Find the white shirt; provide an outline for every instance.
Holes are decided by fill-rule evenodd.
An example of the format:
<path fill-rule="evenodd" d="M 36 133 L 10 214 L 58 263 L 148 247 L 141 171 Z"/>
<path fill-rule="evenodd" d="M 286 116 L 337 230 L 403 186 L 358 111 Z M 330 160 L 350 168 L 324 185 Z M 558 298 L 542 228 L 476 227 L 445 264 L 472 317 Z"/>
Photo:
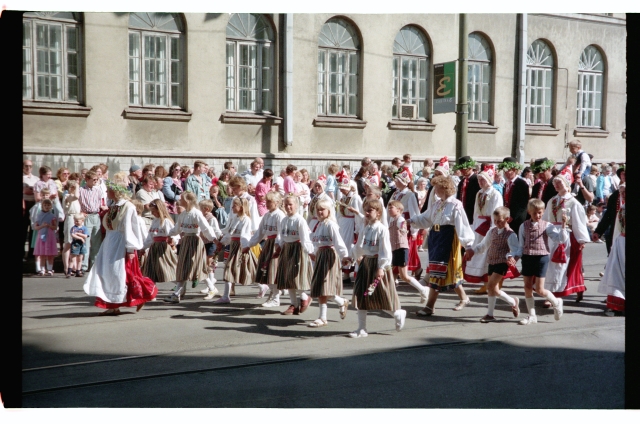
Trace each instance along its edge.
<path fill-rule="evenodd" d="M 433 207 L 424 212 L 424 213 L 410 219 L 409 222 L 412 228 L 429 228 L 436 224 L 441 225 L 454 225 L 461 245 L 466 248 L 470 247 L 475 238 L 474 233 L 470 226 L 465 212 L 462 203 L 453 195 L 444 200 L 439 199 Z"/>
<path fill-rule="evenodd" d="M 225 245 L 230 244 L 233 238 L 239 238 L 241 248 L 249 247 L 252 232 L 251 229 L 251 220 L 246 215 L 240 216 L 234 215 L 230 217 L 227 226 L 223 229 L 221 243 Z"/>
<path fill-rule="evenodd" d="M 172 228 L 176 225 L 168 219 L 164 219 L 164 221 L 160 223 L 160 218 L 154 218 L 148 231 L 148 234 L 145 240 L 144 244 L 143 249 L 148 249 L 153 243 L 153 237 L 168 237 Z M 177 243 L 179 239 L 179 236 L 172 236 L 173 240 Z"/>
<path fill-rule="evenodd" d="M 340 235 L 338 224 L 332 220 L 328 219 L 318 223 L 313 233 L 311 233 L 311 240 L 314 246 L 316 255 L 321 247 L 332 246 L 334 247 L 340 260 L 348 256 L 348 252 L 345 244 Z"/>
<path fill-rule="evenodd" d="M 364 228 L 353 251 L 353 261 L 362 256 L 369 256 L 378 255 L 378 268 L 383 269 L 391 265 L 392 254 L 388 228 L 378 221 L 373 224 L 367 224 Z"/>
<path fill-rule="evenodd" d="M 199 235 L 202 231 L 208 239 L 216 239 L 216 235 L 213 228 L 209 224 L 200 210 L 195 207 L 189 211 L 185 210 L 178 217 L 175 226 L 170 231 L 169 236 L 174 236 L 182 233 L 192 235 Z"/>
<path fill-rule="evenodd" d="M 281 222 L 280 229 L 276 242 L 281 248 L 285 243 L 289 243 L 299 241 L 308 254 L 312 254 L 315 250 L 310 238 L 310 232 L 307 223 L 302 216 L 297 213 L 291 216 L 285 216 Z"/>
<path fill-rule="evenodd" d="M 30 173 L 30 174 L 27 175 L 23 174 L 23 190 L 25 187 L 29 187 L 33 190 L 34 186 L 37 181 L 39 181 L 39 178 L 35 176 Z M 23 199 L 26 201 L 31 201 L 31 202 L 35 201 L 35 198 L 33 194 L 29 195 L 23 193 Z"/>
<path fill-rule="evenodd" d="M 286 216 L 284 212 L 281 209 L 277 208 L 273 211 L 267 212 L 262 218 L 258 231 L 256 231 L 250 239 L 249 246 L 252 247 L 260 242 L 270 236 L 277 236 L 280 228 L 281 222 Z"/>
<path fill-rule="evenodd" d="M 262 169 L 258 170 L 258 171 L 255 176 L 252 173 L 250 169 L 244 171 L 241 176 L 242 176 L 247 184 L 248 185 L 252 185 L 254 189 L 255 189 L 258 183 L 263 177 L 263 171 Z"/>

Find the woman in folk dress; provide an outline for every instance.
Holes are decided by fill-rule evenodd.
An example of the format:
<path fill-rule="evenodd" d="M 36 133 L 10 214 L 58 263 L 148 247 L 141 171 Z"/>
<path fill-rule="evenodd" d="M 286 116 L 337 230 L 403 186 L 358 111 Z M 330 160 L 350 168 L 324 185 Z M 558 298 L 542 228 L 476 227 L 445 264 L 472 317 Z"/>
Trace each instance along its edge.
<path fill-rule="evenodd" d="M 604 313 L 608 316 L 620 315 L 624 314 L 625 308 L 625 263 L 626 255 L 625 251 L 626 241 L 626 183 L 622 183 L 619 187 L 619 195 L 622 200 L 622 205 L 617 215 L 613 235 L 612 248 L 607 260 L 605 271 L 598 288 L 598 292 L 607 295 L 607 309 Z"/>

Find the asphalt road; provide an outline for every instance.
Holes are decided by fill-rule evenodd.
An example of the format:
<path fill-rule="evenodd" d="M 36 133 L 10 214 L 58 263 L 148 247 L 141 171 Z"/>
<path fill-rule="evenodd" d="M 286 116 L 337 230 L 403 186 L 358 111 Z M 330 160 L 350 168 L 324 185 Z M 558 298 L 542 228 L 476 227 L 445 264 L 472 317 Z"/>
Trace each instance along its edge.
<path fill-rule="evenodd" d="M 370 312 L 367 322 L 370 337 L 352 340 L 345 335 L 358 326 L 354 309 L 341 321 L 336 304 L 328 304 L 329 326 L 317 329 L 305 326 L 319 314 L 316 301 L 302 316 L 283 316 L 278 313 L 287 307 L 288 296 L 283 296 L 280 308 L 261 308 L 256 286 L 236 287 L 237 295 L 229 305 L 215 305 L 190 287 L 185 301 L 175 305 L 161 302 L 174 284 L 160 283 L 158 301 L 148 303 L 138 314 L 134 308 L 123 308 L 123 314 L 115 317 L 97 316 L 100 311 L 82 289 L 83 278 L 23 276 L 22 309 L 22 408 L 137 407 L 252 408 L 518 408 L 620 409 L 625 407 L 625 317 L 604 317 L 605 296 L 597 293 L 598 275 L 607 260 L 604 244 L 588 244 L 584 252 L 587 291 L 582 302 L 576 304 L 574 295 L 565 299 L 564 317 L 555 322 L 552 309 L 541 309 L 543 299 L 536 298 L 539 323 L 520 327 L 507 306 L 499 300 L 495 315 L 499 321 L 483 325 L 478 320 L 486 313 L 486 296 L 470 294 L 471 304 L 460 312 L 451 310 L 458 300 L 455 294 L 442 294 L 438 300 L 435 315 L 425 319 L 414 314 L 421 307 L 418 294 L 406 283 L 398 286 L 402 307 L 409 312 L 404 331 L 395 332 L 393 319 L 384 313 Z M 521 297 L 521 314 L 526 314 L 521 278 L 504 283 L 506 292 Z M 352 286 L 347 286 L 346 297 L 350 298 Z M 221 279 L 222 267 L 215 274 Z M 468 285 L 467 292 L 478 286 Z"/>

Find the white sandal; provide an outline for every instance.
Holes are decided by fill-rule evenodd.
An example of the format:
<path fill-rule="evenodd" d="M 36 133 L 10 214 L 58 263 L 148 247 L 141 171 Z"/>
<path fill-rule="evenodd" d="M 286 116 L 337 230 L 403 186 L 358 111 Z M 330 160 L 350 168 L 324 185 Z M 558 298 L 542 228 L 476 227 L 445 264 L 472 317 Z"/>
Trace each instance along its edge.
<path fill-rule="evenodd" d="M 314 321 L 308 324 L 308 327 L 316 328 L 326 326 L 328 325 L 327 321 L 319 318 Z"/>
<path fill-rule="evenodd" d="M 470 299 L 465 299 L 467 300 L 462 300 L 452 309 L 455 311 L 459 311 L 461 310 L 470 303 Z"/>

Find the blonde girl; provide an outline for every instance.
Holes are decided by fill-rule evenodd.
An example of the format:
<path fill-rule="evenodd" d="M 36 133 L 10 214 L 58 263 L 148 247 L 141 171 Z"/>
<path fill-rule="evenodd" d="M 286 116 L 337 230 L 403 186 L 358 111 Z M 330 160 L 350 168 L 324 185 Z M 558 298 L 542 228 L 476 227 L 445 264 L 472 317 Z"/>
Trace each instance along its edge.
<path fill-rule="evenodd" d="M 251 250 L 245 253 L 243 249 L 249 247 L 249 243 L 251 238 L 251 216 L 249 210 L 249 202 L 243 198 L 235 197 L 232 203 L 232 213 L 228 224 L 224 229 L 221 244 L 229 245 L 229 256 L 225 266 L 224 272 L 225 288 L 223 296 L 214 303 L 225 304 L 230 303 L 230 295 L 232 284 L 237 283 L 243 285 L 248 285 L 254 282 L 255 278 L 257 263 L 257 259 Z"/>
<path fill-rule="evenodd" d="M 311 283 L 311 298 L 318 298 L 319 306 L 319 318 L 307 325 L 311 327 L 322 327 L 327 325 L 327 300 L 331 300 L 338 304 L 341 319 L 345 318 L 349 304 L 348 300 L 342 298 L 343 286 L 341 276 L 341 262 L 348 266 L 348 252 L 345 244 L 340 235 L 340 231 L 335 217 L 333 203 L 328 199 L 318 201 L 315 209 L 318 222 L 311 235 L 311 240 L 314 246 L 314 253 L 309 255 L 311 260 L 315 262 Z"/>
<path fill-rule="evenodd" d="M 278 263 L 276 278 L 276 282 L 278 290 L 288 290 L 292 304 L 281 314 L 286 315 L 296 315 L 305 312 L 312 300 L 304 291 L 310 289 L 310 283 L 312 276 L 312 266 L 309 256 L 314 250 L 310 237 L 308 225 L 302 216 L 297 213 L 299 206 L 298 198 L 294 194 L 286 197 L 284 201 L 284 209 L 287 216 L 282 220 L 278 235 L 275 255 L 282 258 Z M 301 299 L 297 298 L 297 292 L 301 290 Z"/>
<path fill-rule="evenodd" d="M 78 185 L 77 181 L 69 180 L 67 192 L 63 195 L 63 209 L 65 217 L 63 233 L 64 233 L 62 254 L 65 276 L 69 277 L 72 276 L 69 262 L 71 245 L 72 240 L 70 232 L 71 229 L 74 225 L 74 215 L 81 212 L 81 208 L 78 199 Z"/>
<path fill-rule="evenodd" d="M 176 271 L 176 279 L 178 283 L 173 294 L 164 300 L 171 303 L 179 303 L 186 292 L 186 283 L 190 281 L 195 284 L 208 278 L 208 268 L 206 260 L 206 254 L 203 241 L 199 236 L 202 231 L 209 240 L 217 240 L 214 230 L 209 224 L 197 206 L 197 196 L 191 192 L 185 192 L 180 199 L 180 205 L 185 209 L 178 217 L 176 224 L 169 232 L 169 237 L 181 234 L 180 246 Z"/>
<path fill-rule="evenodd" d="M 39 273 L 40 276 L 46 275 L 53 276 L 53 262 L 55 257 L 58 253 L 56 235 L 59 220 L 56 213 L 53 209 L 53 200 L 46 198 L 41 201 L 41 209 L 38 213 L 33 228 L 37 233 L 37 237 L 34 252 L 37 262 L 40 262 L 41 269 Z"/>
<path fill-rule="evenodd" d="M 142 274 L 156 283 L 172 281 L 176 280 L 176 270 L 178 259 L 173 246 L 179 238 L 179 236 L 170 237 L 169 234 L 175 225 L 164 203 L 158 199 L 154 199 L 149 204 L 149 208 L 154 218 L 151 224 L 143 246 L 143 250 L 147 250 L 147 256 L 142 267 Z"/>
<path fill-rule="evenodd" d="M 207 257 L 207 263 L 209 270 L 209 275 L 206 281 L 207 283 L 207 287 L 199 292 L 205 295 L 204 300 L 212 300 L 218 292 L 215 286 L 216 279 L 214 275 L 217 264 L 217 259 L 218 253 L 216 243 L 207 239 L 202 235 Z M 222 233 L 219 228 L 218 223 L 212 212 L 214 207 L 213 201 L 210 199 L 204 199 L 199 202 L 199 207 L 205 218 L 214 230 L 218 238 L 222 237 Z"/>
<path fill-rule="evenodd" d="M 253 235 L 247 247 L 243 248 L 243 253 L 248 253 L 252 247 L 264 240 L 261 252 L 257 262 L 257 268 L 255 276 L 255 282 L 270 289 L 270 294 L 268 300 L 261 305 L 264 307 L 275 307 L 280 306 L 280 298 L 279 291 L 276 284 L 276 276 L 278 259 L 273 257 L 275 250 L 276 240 L 281 223 L 285 217 L 285 213 L 279 208 L 282 201 L 282 197 L 279 192 L 271 191 L 265 195 L 266 205 L 268 212 L 263 215 L 259 229 Z"/>
<path fill-rule="evenodd" d="M 401 309 L 391 268 L 392 254 L 388 228 L 379 221 L 382 214 L 383 206 L 380 200 L 371 200 L 365 205 L 364 212 L 367 223 L 354 248 L 351 260 L 362 257 L 354 285 L 352 302 L 358 311 L 358 328 L 353 332 L 349 333 L 349 337 L 354 338 L 367 337 L 366 318 L 368 310 L 383 310 L 393 315 L 397 332 L 401 331 L 404 326 L 407 311 Z"/>

